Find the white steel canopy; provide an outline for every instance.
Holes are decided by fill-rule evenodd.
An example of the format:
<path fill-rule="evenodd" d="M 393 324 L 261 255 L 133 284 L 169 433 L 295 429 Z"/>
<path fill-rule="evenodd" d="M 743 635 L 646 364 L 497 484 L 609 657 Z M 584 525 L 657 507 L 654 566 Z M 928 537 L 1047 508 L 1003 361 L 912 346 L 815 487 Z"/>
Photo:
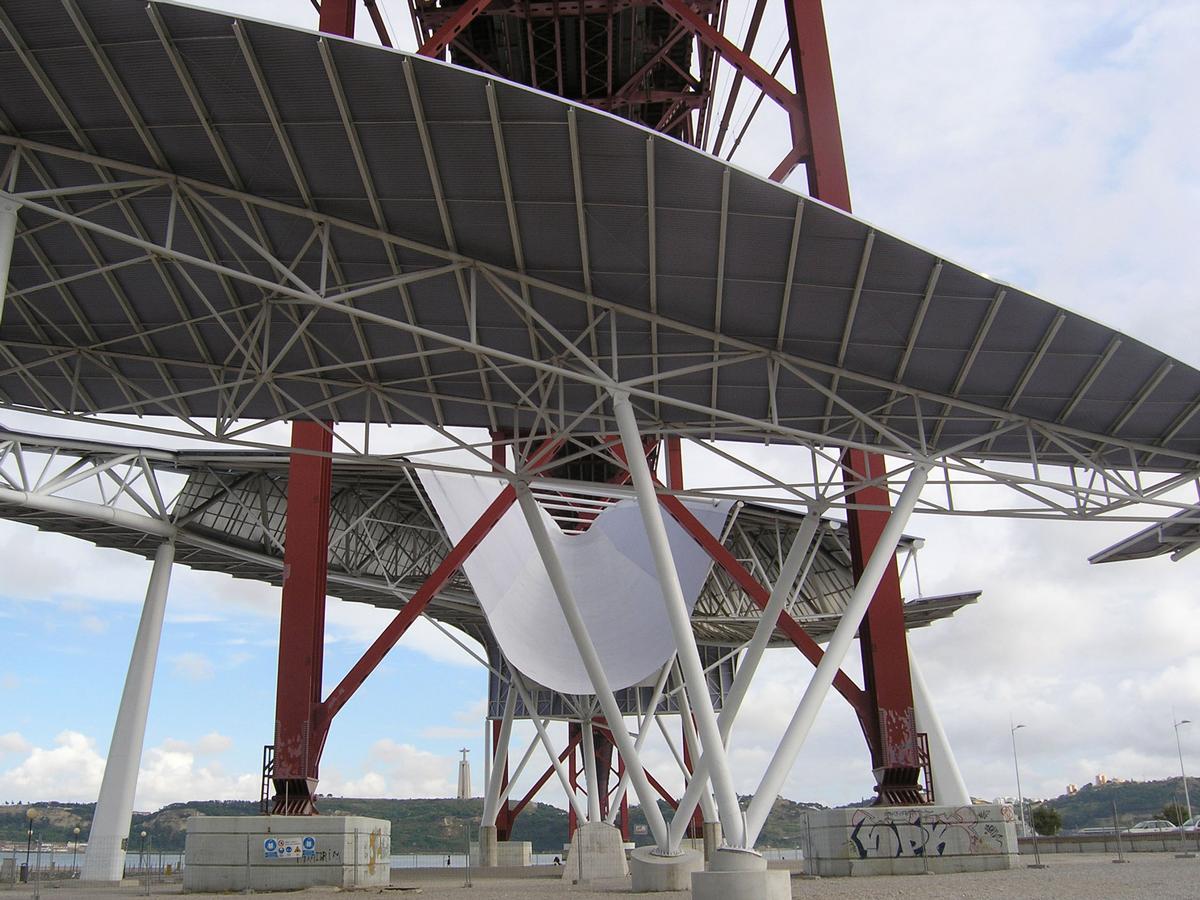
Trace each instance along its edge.
<path fill-rule="evenodd" d="M 0 200 L 17 204 L 19 221 L 0 333 L 0 406 L 84 414 L 125 413 L 215 418 L 220 432 L 236 419 L 311 416 L 336 420 L 613 432 L 605 389 L 617 383 L 631 394 L 643 429 L 721 438 L 868 445 L 902 457 L 951 453 L 978 458 L 1189 471 L 1200 461 L 1200 373 L 1138 341 L 954 264 L 852 217 L 629 123 L 522 87 L 404 53 L 170 4 L 135 0 L 8 1 L 0 11 Z"/>

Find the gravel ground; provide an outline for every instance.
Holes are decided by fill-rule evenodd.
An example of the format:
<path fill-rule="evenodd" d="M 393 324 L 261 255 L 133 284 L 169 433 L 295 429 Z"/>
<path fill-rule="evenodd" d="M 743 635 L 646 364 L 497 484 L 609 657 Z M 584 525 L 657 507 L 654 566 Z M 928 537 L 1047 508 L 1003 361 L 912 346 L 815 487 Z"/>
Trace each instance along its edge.
<path fill-rule="evenodd" d="M 1171 853 L 1139 854 L 1124 865 L 1114 864 L 1107 855 L 1047 856 L 1047 868 L 1038 870 L 1026 868 L 982 873 L 813 879 L 793 878 L 793 897 L 799 900 L 834 900 L 840 898 L 883 900 L 1089 900 L 1200 900 L 1200 858 L 1177 859 Z M 392 887 L 386 891 L 358 891 L 354 894 L 395 897 L 417 896 L 434 900 L 539 900 L 543 898 L 611 898 L 615 893 L 631 896 L 628 878 L 582 886 L 569 886 L 554 877 L 537 877 L 541 872 L 522 878 L 486 878 L 474 872 L 473 887 L 465 887 L 461 876 L 394 869 Z M 47 900 L 102 900 L 143 895 L 144 887 L 130 883 L 114 889 L 97 889 L 68 883 L 42 885 L 41 896 Z M 0 898 L 33 898 L 32 885 L 0 885 Z M 327 888 L 287 893 L 286 897 L 327 897 L 341 891 Z M 152 885 L 152 896 L 180 894 L 180 885 Z M 689 897 L 688 892 L 635 895 L 660 900 Z M 189 894 L 188 899 L 227 897 L 231 895 Z"/>

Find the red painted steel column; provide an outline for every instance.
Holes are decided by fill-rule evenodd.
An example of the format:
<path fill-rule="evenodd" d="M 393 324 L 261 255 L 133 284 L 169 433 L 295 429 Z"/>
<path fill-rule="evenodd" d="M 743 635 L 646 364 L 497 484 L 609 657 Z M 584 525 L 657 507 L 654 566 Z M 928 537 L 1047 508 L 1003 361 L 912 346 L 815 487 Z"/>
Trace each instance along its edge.
<path fill-rule="evenodd" d="M 314 722 L 321 703 L 324 627 L 332 461 L 328 454 L 332 448 L 331 424 L 296 420 L 292 426 L 292 449 L 289 470 L 277 690 L 273 780 L 276 788 L 275 812 L 307 814 L 316 811 L 311 799 L 316 787 L 323 732 Z"/>
<path fill-rule="evenodd" d="M 577 792 L 579 771 L 578 758 L 582 733 L 581 723 L 568 722 L 568 742 L 571 750 L 568 762 L 568 779 L 571 790 Z M 573 804 L 568 801 L 568 841 L 571 840 L 578 826 L 577 816 Z"/>
<path fill-rule="evenodd" d="M 881 802 L 921 802 L 916 789 L 917 768 L 916 731 L 899 574 L 893 558 L 874 596 L 859 634 L 865 684 L 872 715 L 865 723 Z M 803 100 L 810 151 L 805 161 L 810 194 L 850 213 L 851 201 L 821 0 L 786 0 L 785 7 L 796 81 Z M 848 510 L 848 532 L 856 581 L 875 547 L 889 516 L 890 499 L 886 488 L 861 488 L 849 496 L 849 501 L 880 508 Z M 850 483 L 860 474 L 882 475 L 886 467 L 882 454 L 852 450 L 843 454 L 843 476 Z"/>
<path fill-rule="evenodd" d="M 510 801 L 507 797 L 498 809 L 496 822 L 497 834 L 497 839 L 501 841 L 507 841 L 511 839 L 511 832 L 512 826 Z M 492 765 L 496 764 L 495 753 L 503 724 L 501 720 L 492 720 L 492 742 L 493 756 Z M 505 753 L 501 787 L 501 793 L 509 786 L 509 754 Z"/>
<path fill-rule="evenodd" d="M 352 38 L 354 34 L 355 18 L 357 0 L 322 0 L 319 18 L 319 30 L 324 33 Z"/>
<path fill-rule="evenodd" d="M 923 802 L 917 783 L 920 768 L 901 588 L 894 556 L 875 593 L 859 631 L 866 693 L 875 715 L 873 724 L 876 732 L 871 751 L 880 799 L 885 802 L 912 803 Z M 876 506 L 883 509 L 848 509 L 848 533 L 855 579 L 860 576 L 888 519 L 889 494 L 884 486 L 859 487 L 851 497 L 855 503 Z M 848 450 L 843 457 L 846 481 L 856 481 L 861 477 L 876 477 L 884 474 L 884 456 L 857 450 Z"/>

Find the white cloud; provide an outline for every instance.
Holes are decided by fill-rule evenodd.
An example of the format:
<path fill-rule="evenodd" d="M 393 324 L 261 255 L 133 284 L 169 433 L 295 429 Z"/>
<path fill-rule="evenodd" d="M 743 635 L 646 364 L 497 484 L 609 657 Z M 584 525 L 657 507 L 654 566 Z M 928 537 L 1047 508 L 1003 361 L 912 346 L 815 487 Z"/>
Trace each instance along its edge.
<path fill-rule="evenodd" d="M 92 800 L 97 795 L 103 771 L 103 760 L 96 752 L 94 739 L 74 731 L 63 731 L 56 737 L 53 748 L 28 747 L 26 757 L 15 766 L 0 773 L 0 796 L 24 798 L 30 800 L 56 799 L 65 801 Z"/>
<path fill-rule="evenodd" d="M 13 753 L 27 753 L 32 747 L 19 732 L 8 732 L 0 735 L 0 754 Z"/>
<path fill-rule="evenodd" d="M 454 796 L 456 788 L 457 759 L 428 752 L 410 744 L 397 742 L 390 739 L 382 739 L 372 743 L 365 759 L 360 762 L 357 774 L 347 774 L 341 767 L 325 765 L 321 772 L 320 793 L 337 796 L 434 797 Z"/>
<path fill-rule="evenodd" d="M 87 632 L 94 635 L 99 635 L 105 633 L 108 629 L 108 623 L 94 615 L 89 615 L 79 619 L 79 624 L 82 629 Z"/>
<path fill-rule="evenodd" d="M 203 654 L 192 650 L 176 656 L 172 659 L 173 671 L 177 675 L 191 681 L 200 681 L 212 679 L 215 673 L 215 668 L 211 660 Z"/>

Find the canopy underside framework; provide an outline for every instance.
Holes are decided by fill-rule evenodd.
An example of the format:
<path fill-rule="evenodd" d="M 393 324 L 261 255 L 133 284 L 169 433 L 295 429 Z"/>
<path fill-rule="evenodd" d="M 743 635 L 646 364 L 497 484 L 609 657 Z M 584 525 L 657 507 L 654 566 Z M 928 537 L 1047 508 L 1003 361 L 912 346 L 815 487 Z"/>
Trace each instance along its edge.
<path fill-rule="evenodd" d="M 1073 517 L 1126 516 L 1142 501 L 1181 511 L 1195 501 L 1175 490 L 1194 479 L 1200 457 L 1200 373 L 1133 339 L 968 270 L 846 215 L 627 122 L 504 82 L 406 54 L 168 4 L 69 0 L 62 7 L 11 3 L 0 14 L 2 199 L 17 207 L 17 232 L 0 332 L 0 406 L 96 420 L 114 413 L 169 418 L 151 427 L 253 445 L 260 424 L 289 418 L 480 427 L 522 434 L 606 435 L 616 431 L 609 394 L 614 387 L 631 395 L 643 434 L 801 445 L 835 466 L 839 447 L 867 447 L 899 459 L 941 466 L 918 511 L 981 511 Z M 1018 502 L 973 504 L 962 496 L 973 485 L 998 482 L 1017 489 Z M 811 495 L 823 479 L 782 479 Z"/>
<path fill-rule="evenodd" d="M 287 503 L 288 456 L 266 452 L 164 451 L 0 431 L 0 517 L 151 558 L 165 536 L 176 541 L 176 563 L 274 585 L 281 584 Z M 451 546 L 411 468 L 334 465 L 329 548 L 330 593 L 345 600 L 398 610 L 435 569 Z M 819 550 L 808 576 L 784 608 L 819 642 L 828 638 L 852 589 L 850 554 L 843 529 L 828 519 L 821 531 Z M 736 507 L 721 538 L 725 547 L 769 583 L 774 582 L 803 517 L 768 505 L 749 503 Z M 735 647 L 748 641 L 762 613 L 721 568 L 713 568 L 697 602 L 693 623 L 699 643 Z M 487 624 L 466 578 L 460 573 L 430 602 L 428 617 L 487 641 Z M 978 599 L 978 591 L 915 599 L 906 603 L 906 622 L 909 628 L 927 626 Z M 901 547 L 902 558 L 914 565 L 920 540 L 907 537 Z M 788 637 L 776 630 L 771 645 L 788 646 Z"/>

